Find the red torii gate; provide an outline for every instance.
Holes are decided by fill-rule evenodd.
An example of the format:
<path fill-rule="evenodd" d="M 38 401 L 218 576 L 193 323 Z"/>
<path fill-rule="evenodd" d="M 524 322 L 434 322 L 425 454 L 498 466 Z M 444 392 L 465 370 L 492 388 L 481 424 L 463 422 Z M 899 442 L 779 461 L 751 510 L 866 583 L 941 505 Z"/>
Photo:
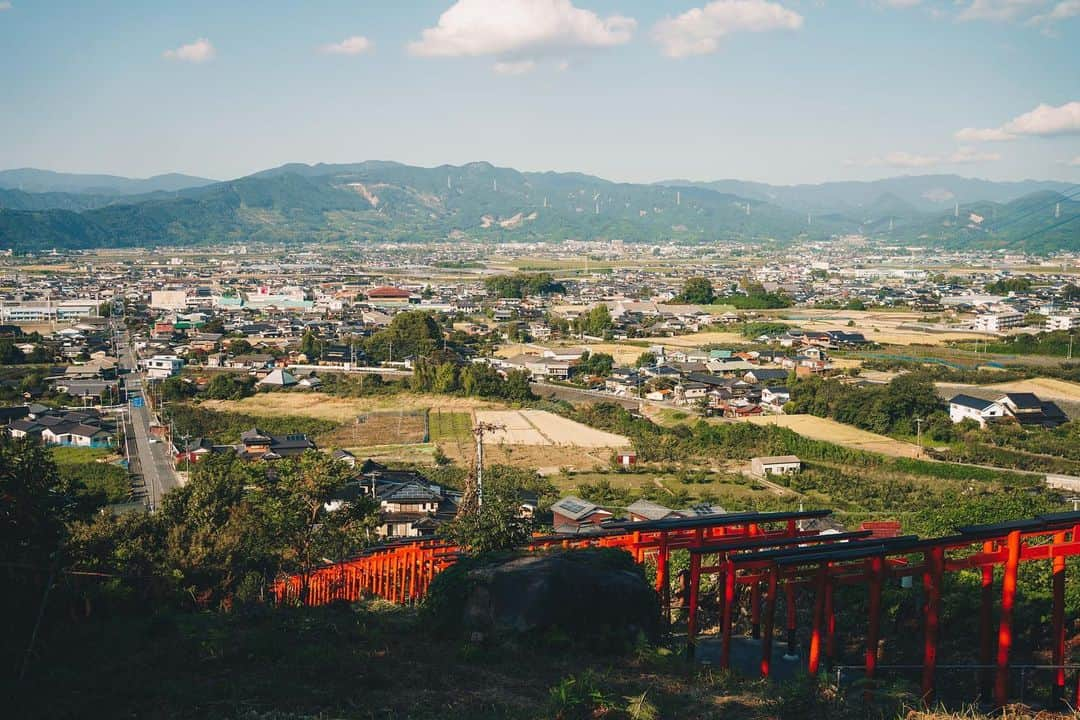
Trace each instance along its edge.
<path fill-rule="evenodd" d="M 540 536 L 532 538 L 524 549 L 538 551 L 559 548 L 611 547 L 627 550 L 639 564 L 652 557 L 657 562 L 656 587 L 665 610 L 669 610 L 669 559 L 671 551 L 699 546 L 705 543 L 729 543 L 748 537 L 780 539 L 811 535 L 799 529 L 800 521 L 827 516 L 830 510 L 730 513 L 638 523 L 608 523 L 599 531 L 585 534 Z M 425 596 L 434 576 L 454 563 L 460 555 L 460 548 L 444 541 L 410 539 L 388 542 L 371 548 L 352 559 L 284 577 L 272 585 L 271 594 L 278 603 L 293 602 L 313 606 L 340 600 L 353 601 L 372 595 L 397 603 L 412 603 Z"/>
<path fill-rule="evenodd" d="M 1080 555 L 1080 511 L 1047 515 L 998 524 L 960 527 L 955 535 L 929 539 L 908 536 L 885 539 L 861 539 L 860 533 L 817 535 L 812 538 L 747 540 L 723 545 L 704 543 L 691 549 L 688 635 L 692 647 L 696 639 L 701 574 L 719 574 L 723 582 L 721 667 L 729 667 L 733 609 L 736 584 L 751 586 L 751 620 L 755 633 L 760 615 L 760 586 L 766 584 L 761 674 L 769 676 L 777 593 L 781 584 L 786 593 L 789 644 L 793 641 L 795 621 L 795 588 L 800 585 L 812 587 L 815 598 L 807 670 L 818 673 L 823 645 L 827 657 L 835 657 L 835 620 L 832 604 L 833 589 L 838 582 L 866 585 L 869 604 L 865 662 L 867 680 L 873 681 L 877 664 L 882 588 L 884 579 L 921 576 L 926 595 L 922 684 L 924 699 L 933 697 L 940 630 L 941 590 L 944 572 L 979 568 L 982 578 L 980 625 L 980 663 L 995 666 L 992 678 L 984 677 L 984 690 L 992 689 L 995 702 L 1004 706 L 1009 694 L 1008 678 L 1018 569 L 1021 562 L 1047 560 L 1052 562 L 1053 695 L 1059 701 L 1065 694 L 1065 557 Z M 1003 565 L 1002 601 L 996 647 L 993 640 L 994 566 Z M 716 565 L 703 566 L 702 558 L 713 554 L 718 557 Z M 946 552 L 964 550 L 962 557 L 948 557 Z M 921 555 L 923 561 L 914 565 L 908 556 Z M 1080 681 L 1078 677 L 1076 702 L 1080 706 Z M 973 545 L 981 546 L 978 552 L 970 552 Z"/>

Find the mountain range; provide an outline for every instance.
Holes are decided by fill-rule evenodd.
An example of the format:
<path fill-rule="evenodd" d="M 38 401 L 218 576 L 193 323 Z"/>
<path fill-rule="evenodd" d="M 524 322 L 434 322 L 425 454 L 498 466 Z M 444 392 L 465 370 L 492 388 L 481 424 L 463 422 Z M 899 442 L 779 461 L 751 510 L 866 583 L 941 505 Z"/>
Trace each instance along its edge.
<path fill-rule="evenodd" d="M 0 246 L 21 252 L 54 249 L 262 241 L 444 240 L 469 238 L 492 241 L 590 239 L 621 239 L 632 242 L 792 241 L 858 233 L 880 240 L 950 247 L 978 247 L 1049 252 L 1080 247 L 1080 194 L 1075 184 L 1035 181 L 1001 183 L 944 175 L 901 177 L 877 181 L 778 186 L 732 180 L 703 183 L 676 180 L 652 184 L 617 183 L 580 173 L 524 172 L 483 163 L 427 168 L 371 161 L 352 164 L 288 164 L 224 183 L 177 174 L 139 180 L 103 175 L 69 175 L 36 170 L 0 171 Z"/>
<path fill-rule="evenodd" d="M 29 168 L 0 170 L 0 188 L 20 190 L 30 193 L 69 193 L 114 196 L 132 195 L 162 191 L 171 192 L 213 184 L 216 180 L 174 173 L 159 175 L 143 179 L 136 179 L 110 175 L 65 173 Z"/>

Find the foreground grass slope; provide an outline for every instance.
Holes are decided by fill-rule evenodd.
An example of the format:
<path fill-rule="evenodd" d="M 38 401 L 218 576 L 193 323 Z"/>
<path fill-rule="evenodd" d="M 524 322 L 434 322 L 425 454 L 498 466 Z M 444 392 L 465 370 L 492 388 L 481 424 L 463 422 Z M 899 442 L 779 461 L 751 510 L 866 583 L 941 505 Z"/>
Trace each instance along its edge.
<path fill-rule="evenodd" d="M 371 603 L 299 610 L 258 608 L 230 613 L 178 613 L 91 620 L 44 636 L 24 687 L 16 691 L 11 717 L 58 720 L 89 717 L 138 718 L 234 718 L 291 720 L 295 718 L 434 719 L 653 718 L 752 720 L 800 718 L 937 718 L 930 714 L 909 714 L 913 700 L 882 691 L 880 705 L 866 706 L 860 699 L 844 702 L 799 683 L 777 687 L 688 664 L 675 651 L 644 648 L 629 655 L 603 655 L 572 645 L 568 638 L 553 635 L 526 644 L 485 647 L 434 638 L 424 617 L 413 610 Z"/>

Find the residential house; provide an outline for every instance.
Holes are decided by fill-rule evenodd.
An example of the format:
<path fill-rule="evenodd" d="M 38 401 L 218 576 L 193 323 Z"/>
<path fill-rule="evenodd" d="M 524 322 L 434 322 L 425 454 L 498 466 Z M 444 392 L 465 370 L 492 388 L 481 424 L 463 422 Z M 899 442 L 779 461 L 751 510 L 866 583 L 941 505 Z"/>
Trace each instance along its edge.
<path fill-rule="evenodd" d="M 950 418 L 953 423 L 959 423 L 966 419 L 972 420 L 978 423 L 981 427 L 985 427 L 987 423 L 1003 418 L 1006 413 L 1005 407 L 998 402 L 983 399 L 964 394 L 959 394 L 954 396 L 948 401 Z"/>
<path fill-rule="evenodd" d="M 761 389 L 761 404 L 771 411 L 778 414 L 783 412 L 783 408 L 791 399 L 790 392 L 787 387 L 779 386 L 765 387 Z"/>
<path fill-rule="evenodd" d="M 1032 393 L 1007 393 L 996 401 L 1003 406 L 1010 416 L 1020 424 L 1026 426 L 1040 426 L 1048 428 L 1054 428 L 1069 421 L 1065 414 L 1055 403 L 1048 401 L 1043 401 Z"/>
<path fill-rule="evenodd" d="M 178 375 L 183 367 L 183 360 L 174 355 L 155 355 L 143 361 L 144 366 L 146 370 L 147 377 L 151 379 L 166 379 Z"/>
<path fill-rule="evenodd" d="M 563 497 L 551 506 L 553 517 L 553 525 L 556 533 L 575 533 L 588 532 L 599 528 L 600 523 L 611 518 L 613 514 L 597 505 L 574 496 Z"/>
<path fill-rule="evenodd" d="M 651 501 L 644 499 L 638 499 L 626 508 L 630 520 L 636 522 L 661 520 L 681 517 L 681 514 L 676 511 Z"/>
<path fill-rule="evenodd" d="M 287 457 L 296 457 L 308 450 L 316 450 L 316 445 L 303 434 L 291 434 L 284 436 L 272 436 L 260 430 L 256 427 L 243 432 L 241 436 L 241 442 L 237 447 L 237 451 L 241 458 L 248 460 L 258 459 L 267 460 L 274 460 Z"/>

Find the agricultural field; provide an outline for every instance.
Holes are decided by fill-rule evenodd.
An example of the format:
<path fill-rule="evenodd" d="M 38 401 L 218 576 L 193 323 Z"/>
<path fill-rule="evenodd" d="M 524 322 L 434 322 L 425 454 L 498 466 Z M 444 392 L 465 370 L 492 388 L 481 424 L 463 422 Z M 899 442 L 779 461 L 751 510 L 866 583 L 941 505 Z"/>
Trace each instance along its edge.
<path fill-rule="evenodd" d="M 853 330 L 862 332 L 869 341 L 881 344 L 906 345 L 942 345 L 950 341 L 963 340 L 986 339 L 986 334 L 967 332 L 935 332 L 909 326 L 922 320 L 925 314 L 913 312 L 882 312 L 847 310 L 801 310 L 789 311 L 775 317 L 773 321 L 785 323 L 807 330 L 821 331 L 828 330 Z M 854 323 L 849 327 L 848 322 Z"/>
<path fill-rule="evenodd" d="M 810 415 L 770 415 L 748 418 L 744 421 L 760 425 L 769 424 L 786 427 L 808 438 L 833 443 L 844 447 L 898 457 L 918 457 L 919 449 L 917 445 L 897 440 L 829 419 Z"/>
<path fill-rule="evenodd" d="M 538 344 L 516 343 L 507 344 L 499 347 L 495 354 L 500 357 L 507 358 L 525 354 L 539 355 L 537 345 L 554 348 L 565 347 L 580 347 L 588 349 L 592 353 L 603 353 L 610 354 L 618 365 L 632 365 L 642 353 L 646 351 L 648 345 L 643 341 L 636 340 L 625 343 L 606 342 L 600 343 L 589 342 L 580 344 L 563 342 Z"/>
<path fill-rule="evenodd" d="M 586 448 L 622 448 L 630 446 L 630 441 L 626 437 L 598 430 L 546 411 L 536 410 L 506 410 L 502 411 L 476 411 L 477 421 L 503 426 L 503 428 L 488 435 L 489 442 L 494 444 L 573 447 Z"/>
<path fill-rule="evenodd" d="M 353 420 L 315 438 L 318 446 L 328 448 L 365 448 L 369 446 L 417 444 L 425 442 L 428 434 L 426 412 L 422 410 L 405 410 L 395 411 L 389 410 L 364 413 L 355 416 Z"/>
<path fill-rule="evenodd" d="M 350 424 L 361 414 L 383 411 L 436 410 L 469 412 L 475 409 L 500 408 L 499 404 L 476 399 L 414 393 L 400 393 L 390 396 L 379 396 L 367 398 L 340 398 L 321 393 L 272 392 L 257 394 L 239 401 L 229 400 L 204 400 L 201 405 L 209 409 L 234 411 L 260 416 L 300 415 Z"/>
<path fill-rule="evenodd" d="M 643 342 L 647 344 L 654 344 L 680 348 L 699 348 L 706 345 L 735 345 L 748 344 L 752 341 L 738 332 L 710 330 L 691 334 L 666 337 L 655 337 L 636 339 L 635 342 Z"/>
<path fill-rule="evenodd" d="M 362 461 L 369 458 L 381 463 L 387 463 L 424 466 L 430 466 L 435 464 L 437 445 L 433 443 L 416 443 L 410 444 L 371 445 L 359 447 L 345 447 Z"/>
<path fill-rule="evenodd" d="M 485 435 L 485 462 L 539 471 L 543 475 L 554 475 L 564 468 L 580 471 L 609 469 L 616 449 L 630 447 L 628 438 L 595 429 L 545 411 L 529 410 L 477 410 L 474 415 L 477 422 L 486 422 L 503 426 L 501 430 Z M 470 434 L 463 439 L 456 439 L 451 435 L 437 441 L 439 449 L 456 463 L 467 466 L 475 461 L 475 447 Z M 461 438 L 460 420 L 436 419 L 440 413 L 429 414 L 434 442 L 440 433 L 446 433 L 446 426 L 451 423 L 458 423 L 454 431 Z"/>
<path fill-rule="evenodd" d="M 1001 392 L 1035 393 L 1042 399 L 1080 403 L 1080 384 L 1053 378 L 1033 378 L 1025 380 L 1021 380 L 985 386 Z"/>
<path fill-rule="evenodd" d="M 470 412 L 449 412 L 441 410 L 432 410 L 428 415 L 430 438 L 432 442 L 453 442 L 470 441 L 472 433 L 472 417 Z"/>

